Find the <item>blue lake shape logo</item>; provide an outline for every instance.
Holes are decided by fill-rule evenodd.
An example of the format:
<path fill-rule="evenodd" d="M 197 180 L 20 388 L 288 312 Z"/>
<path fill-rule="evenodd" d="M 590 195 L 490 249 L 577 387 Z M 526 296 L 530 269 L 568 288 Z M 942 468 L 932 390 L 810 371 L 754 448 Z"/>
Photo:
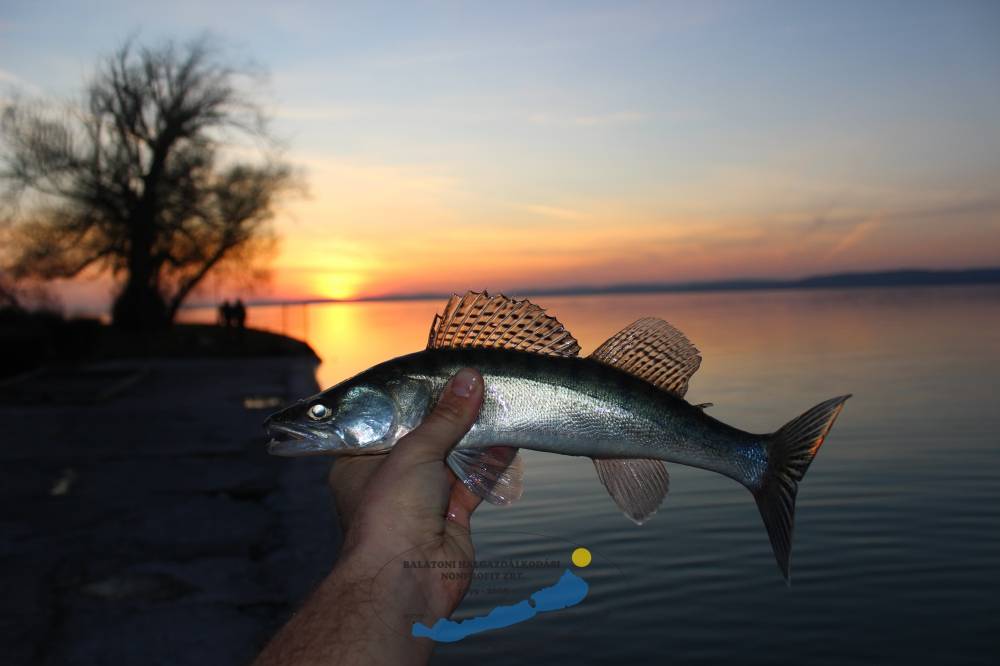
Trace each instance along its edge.
<path fill-rule="evenodd" d="M 445 618 L 440 619 L 430 628 L 417 621 L 412 627 L 412 635 L 416 637 L 426 637 L 438 642 L 456 642 L 470 635 L 484 631 L 511 626 L 530 619 L 538 613 L 559 610 L 576 605 L 586 597 L 589 587 L 585 580 L 576 575 L 567 568 L 555 585 L 541 589 L 531 595 L 530 600 L 525 600 L 513 605 L 498 606 L 485 616 L 470 618 L 456 622 Z M 586 555 L 587 565 L 590 561 L 589 551 Z M 578 560 L 575 552 L 574 561 Z"/>

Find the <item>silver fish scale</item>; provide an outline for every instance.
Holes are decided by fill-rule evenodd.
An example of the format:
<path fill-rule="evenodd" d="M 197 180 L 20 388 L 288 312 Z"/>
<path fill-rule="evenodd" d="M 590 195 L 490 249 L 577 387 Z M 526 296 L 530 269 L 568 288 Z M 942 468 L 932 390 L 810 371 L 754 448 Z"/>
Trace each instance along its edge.
<path fill-rule="evenodd" d="M 751 488 L 756 486 L 766 469 L 767 459 L 762 436 L 739 431 L 709 417 L 684 401 L 651 389 L 639 380 L 603 390 L 585 382 L 578 388 L 573 388 L 572 377 L 558 375 L 545 361 L 561 369 L 581 359 L 550 360 L 543 357 L 530 364 L 539 368 L 503 368 L 491 373 L 490 364 L 481 359 L 478 365 L 483 373 L 486 388 L 483 406 L 477 421 L 458 446 L 468 448 L 502 444 L 561 454 L 602 458 L 653 458 L 712 470 L 730 477 Z M 444 387 L 447 377 L 460 366 L 449 364 L 438 373 L 419 378 L 433 383 L 435 396 Z M 640 389 L 628 394 L 629 385 Z"/>

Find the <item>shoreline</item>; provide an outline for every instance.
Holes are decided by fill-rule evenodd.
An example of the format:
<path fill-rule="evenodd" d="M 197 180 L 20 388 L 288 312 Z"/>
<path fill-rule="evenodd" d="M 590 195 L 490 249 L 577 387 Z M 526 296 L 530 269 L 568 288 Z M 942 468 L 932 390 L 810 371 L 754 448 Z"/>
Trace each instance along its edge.
<path fill-rule="evenodd" d="M 227 328 L 215 324 L 177 323 L 165 329 L 139 334 L 125 332 L 92 318 L 67 317 L 43 311 L 8 312 L 7 320 L 0 322 L 0 339 L 4 343 L 0 352 L 0 403 L 10 396 L 10 384 L 29 379 L 31 374 L 121 360 L 141 363 L 147 360 L 180 359 L 239 359 L 269 357 L 302 358 L 321 361 L 315 350 L 305 341 L 281 334 L 256 328 Z"/>

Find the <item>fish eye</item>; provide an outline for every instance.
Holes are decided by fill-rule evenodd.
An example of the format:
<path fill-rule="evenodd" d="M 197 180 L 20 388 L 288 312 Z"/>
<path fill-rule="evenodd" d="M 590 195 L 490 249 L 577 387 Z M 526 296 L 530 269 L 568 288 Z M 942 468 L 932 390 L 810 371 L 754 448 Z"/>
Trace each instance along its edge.
<path fill-rule="evenodd" d="M 314 420 L 322 420 L 327 418 L 332 414 L 332 410 L 328 406 L 321 403 L 316 403 L 309 408 L 307 413 L 310 418 Z"/>

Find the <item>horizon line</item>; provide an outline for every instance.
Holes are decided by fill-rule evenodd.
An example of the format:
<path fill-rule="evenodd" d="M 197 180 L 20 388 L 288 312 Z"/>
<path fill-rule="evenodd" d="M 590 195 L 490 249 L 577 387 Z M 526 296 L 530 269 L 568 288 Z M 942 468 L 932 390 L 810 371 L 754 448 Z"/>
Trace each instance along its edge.
<path fill-rule="evenodd" d="M 1000 267 L 979 267 L 962 269 L 936 269 L 904 268 L 879 271 L 863 271 L 822 274 L 790 279 L 740 278 L 686 282 L 635 282 L 600 285 L 572 285 L 560 287 L 536 288 L 508 290 L 520 296 L 572 296 L 618 294 L 717 292 L 722 291 L 749 291 L 779 289 L 810 289 L 966 285 L 1000 283 Z M 258 299 L 246 301 L 248 307 L 342 303 L 406 301 L 448 298 L 456 292 L 428 291 L 384 294 L 351 298 Z M 218 302 L 197 302 L 183 305 L 180 309 L 199 309 L 218 306 Z"/>

